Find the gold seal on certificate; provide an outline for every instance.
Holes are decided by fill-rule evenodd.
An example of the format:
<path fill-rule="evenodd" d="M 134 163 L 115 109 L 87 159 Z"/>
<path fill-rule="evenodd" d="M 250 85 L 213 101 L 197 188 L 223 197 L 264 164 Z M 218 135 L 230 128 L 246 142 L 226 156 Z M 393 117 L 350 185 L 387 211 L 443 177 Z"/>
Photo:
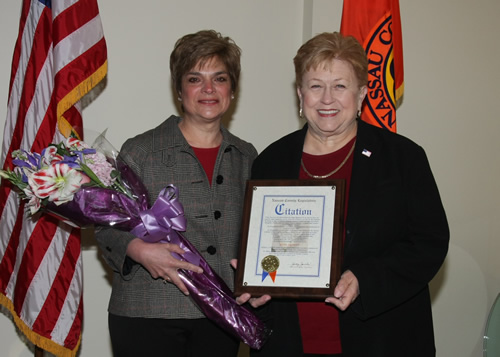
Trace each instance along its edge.
<path fill-rule="evenodd" d="M 242 236 L 238 258 L 238 267 L 235 277 L 235 295 L 246 293 L 257 295 L 268 294 L 276 298 L 323 299 L 328 296 L 333 296 L 335 286 L 340 277 L 342 256 L 342 237 L 344 216 L 345 188 L 345 180 L 248 180 L 245 193 L 245 200 L 242 223 Z"/>
<path fill-rule="evenodd" d="M 280 263 L 279 258 L 274 255 L 266 255 L 261 261 L 261 266 L 263 270 L 262 273 L 262 281 L 264 281 L 267 276 L 271 276 L 270 277 L 274 283 L 275 282 L 278 266 L 279 268 Z"/>
<path fill-rule="evenodd" d="M 261 264 L 262 268 L 265 272 L 270 273 L 277 271 L 277 270 L 279 266 L 279 260 L 276 256 L 272 255 L 268 255 L 262 259 Z"/>

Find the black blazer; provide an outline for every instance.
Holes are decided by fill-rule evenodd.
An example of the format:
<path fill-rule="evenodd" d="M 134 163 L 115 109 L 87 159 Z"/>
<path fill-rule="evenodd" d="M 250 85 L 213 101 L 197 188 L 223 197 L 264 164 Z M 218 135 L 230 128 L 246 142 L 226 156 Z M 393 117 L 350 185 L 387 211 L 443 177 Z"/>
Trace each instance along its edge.
<path fill-rule="evenodd" d="M 414 356 L 419 357 L 435 355 L 435 350 L 430 298 L 428 284 L 442 265 L 448 250 L 449 230 L 441 199 L 424 150 L 412 141 L 400 135 L 358 121 L 358 128 L 349 196 L 343 263 L 343 270 L 350 269 L 358 279 L 360 287 L 360 295 L 346 311 L 340 313 L 340 324 L 343 355 L 366 357 Z M 252 168 L 252 179 L 298 179 L 304 140 L 307 129 L 307 124 L 303 129 L 287 135 L 266 148 L 255 161 Z M 274 328 L 274 333 L 259 355 L 273 355 L 301 356 L 300 333 L 295 304 L 276 300 L 263 309 L 262 316 Z M 284 353 L 283 348 L 291 349 Z"/>

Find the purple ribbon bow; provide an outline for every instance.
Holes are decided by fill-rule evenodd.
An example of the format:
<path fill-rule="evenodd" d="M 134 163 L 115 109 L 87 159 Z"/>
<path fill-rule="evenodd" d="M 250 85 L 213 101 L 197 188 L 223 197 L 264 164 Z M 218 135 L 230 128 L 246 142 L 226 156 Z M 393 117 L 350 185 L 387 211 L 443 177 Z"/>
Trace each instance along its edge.
<path fill-rule="evenodd" d="M 204 270 L 201 274 L 181 269 L 177 271 L 188 290 L 191 298 L 208 318 L 227 331 L 240 339 L 252 348 L 260 349 L 269 336 L 271 332 L 251 311 L 244 306 L 239 305 L 235 300 L 230 289 L 225 283 L 213 270 L 192 244 L 178 232 L 186 230 L 186 221 L 182 204 L 178 200 L 178 189 L 170 184 L 161 191 L 157 200 L 151 208 L 140 213 L 141 222 L 130 232 L 147 242 L 166 242 L 178 245 L 186 252 L 182 255 L 171 253 L 176 258 L 199 266 Z"/>
<path fill-rule="evenodd" d="M 185 252 L 182 256 L 176 253 L 172 253 L 177 259 L 189 262 L 198 266 L 200 262 L 199 256 L 196 254 L 186 245 L 178 232 L 186 230 L 187 223 L 184 214 L 184 209 L 181 203 L 178 199 L 178 188 L 173 185 L 167 185 L 159 194 L 158 198 L 150 209 L 139 212 L 141 222 L 130 232 L 144 241 L 151 243 L 160 242 L 176 244 L 180 246 Z"/>

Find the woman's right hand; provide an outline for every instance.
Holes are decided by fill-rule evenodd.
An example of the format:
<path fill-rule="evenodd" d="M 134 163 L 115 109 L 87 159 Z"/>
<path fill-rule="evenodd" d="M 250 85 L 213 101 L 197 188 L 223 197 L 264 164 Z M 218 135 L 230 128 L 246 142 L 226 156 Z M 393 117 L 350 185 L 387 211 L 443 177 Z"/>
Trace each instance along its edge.
<path fill-rule="evenodd" d="M 190 294 L 181 279 L 178 273 L 178 269 L 182 269 L 192 271 L 198 273 L 203 273 L 203 268 L 190 263 L 176 259 L 171 253 L 176 253 L 181 255 L 186 252 L 176 244 L 166 243 L 148 243 L 138 238 L 130 242 L 127 248 L 127 255 L 132 259 L 143 266 L 151 275 L 154 279 L 161 278 L 165 281 L 172 283 L 178 287 L 186 296 Z"/>

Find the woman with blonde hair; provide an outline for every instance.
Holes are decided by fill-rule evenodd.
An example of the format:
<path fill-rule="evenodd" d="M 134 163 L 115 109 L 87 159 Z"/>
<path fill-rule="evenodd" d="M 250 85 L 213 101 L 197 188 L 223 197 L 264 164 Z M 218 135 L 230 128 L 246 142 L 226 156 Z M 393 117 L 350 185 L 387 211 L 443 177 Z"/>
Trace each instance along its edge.
<path fill-rule="evenodd" d="M 299 113 L 307 122 L 303 128 L 280 139 L 268 146 L 255 160 L 252 170 L 252 179 L 304 179 L 309 180 L 344 179 L 346 183 L 345 221 L 342 275 L 334 290 L 334 294 L 323 302 L 297 301 L 273 299 L 259 309 L 259 314 L 274 332 L 261 351 L 252 351 L 253 356 L 306 356 L 310 355 L 372 357 L 413 357 L 435 356 L 435 350 L 430 299 L 428 284 L 441 267 L 447 253 L 449 238 L 448 224 L 437 187 L 423 149 L 405 137 L 368 124 L 359 119 L 368 84 L 367 59 L 363 48 L 356 39 L 335 32 L 319 34 L 304 44 L 298 51 L 294 59 L 297 89 L 300 106 Z M 269 296 L 251 301 L 254 307 L 268 301 Z M 248 299 L 248 296 L 241 296 L 240 301 Z"/>

